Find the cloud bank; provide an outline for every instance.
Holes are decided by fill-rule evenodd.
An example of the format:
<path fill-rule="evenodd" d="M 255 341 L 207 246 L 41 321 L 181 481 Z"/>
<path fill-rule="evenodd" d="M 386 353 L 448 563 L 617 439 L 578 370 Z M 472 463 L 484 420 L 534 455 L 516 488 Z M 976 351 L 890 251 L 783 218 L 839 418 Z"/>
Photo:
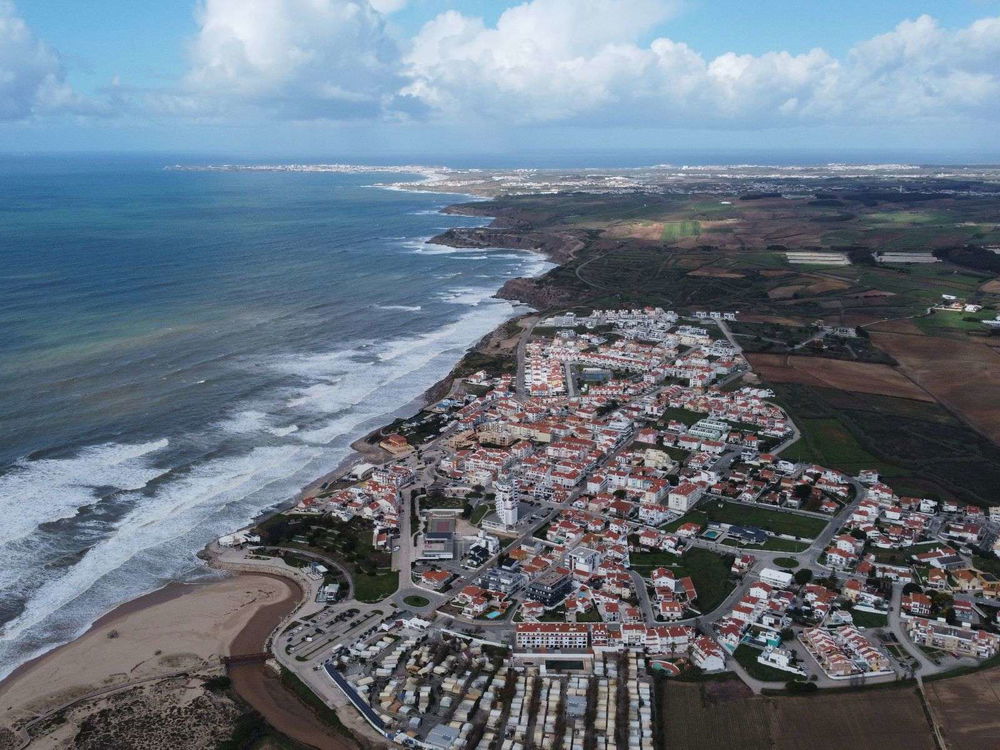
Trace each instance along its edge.
<path fill-rule="evenodd" d="M 197 31 L 188 44 L 186 74 L 171 87 L 105 102 L 104 109 L 189 118 L 236 119 L 251 112 L 264 118 L 292 120 L 371 120 L 472 121 L 479 117 L 501 124 L 574 124 L 597 126 L 756 128 L 817 123 L 852 125 L 908 121 L 991 121 L 1000 116 L 1000 18 L 984 18 L 960 29 L 945 29 L 929 15 L 903 21 L 890 31 L 859 43 L 838 58 L 819 47 L 797 55 L 781 49 L 757 55 L 730 53 L 708 58 L 686 43 L 663 35 L 678 7 L 676 0 L 531 0 L 506 8 L 493 23 L 452 9 L 430 19 L 407 39 L 386 18 L 406 5 L 406 0 L 201 0 L 195 11 Z M 12 120 L 59 112 L 102 111 L 71 91 L 58 55 L 27 28 L 9 0 L 0 0 L 0 119 Z"/>
<path fill-rule="evenodd" d="M 63 112 L 86 111 L 92 109 L 65 83 L 65 73 L 59 55 L 35 35 L 19 15 L 13 3 L 8 0 L 0 0 L 0 121 L 20 120 L 31 116 Z"/>

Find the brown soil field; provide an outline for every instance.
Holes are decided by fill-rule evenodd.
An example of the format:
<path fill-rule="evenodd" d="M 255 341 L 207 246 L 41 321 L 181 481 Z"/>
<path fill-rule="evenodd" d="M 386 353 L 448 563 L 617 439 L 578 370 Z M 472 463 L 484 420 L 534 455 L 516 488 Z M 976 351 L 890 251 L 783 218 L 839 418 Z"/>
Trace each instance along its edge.
<path fill-rule="evenodd" d="M 980 291 L 993 294 L 1000 294 L 1000 279 L 994 279 L 984 283 L 984 284 L 980 286 Z"/>
<path fill-rule="evenodd" d="M 797 284 L 792 285 L 784 285 L 773 288 L 766 293 L 770 299 L 790 299 L 798 292 L 804 289 L 806 285 Z"/>
<path fill-rule="evenodd" d="M 847 289 L 851 286 L 847 282 L 831 280 L 823 280 L 811 284 L 806 287 L 806 291 L 811 294 L 820 294 Z"/>
<path fill-rule="evenodd" d="M 878 331 L 892 333 L 899 333 L 919 335 L 923 333 L 919 327 L 910 319 L 900 319 L 898 320 L 883 321 L 875 323 L 867 327 L 870 332 L 876 332 Z"/>
<path fill-rule="evenodd" d="M 722 278 L 745 278 L 745 274 L 730 270 L 721 268 L 704 267 L 690 272 L 687 275 L 696 276 Z"/>
<path fill-rule="evenodd" d="M 668 683 L 658 697 L 658 707 L 662 710 L 665 748 L 698 748 L 702 750 L 802 750 L 842 750 L 846 748 L 889 750 L 935 750 L 935 741 L 915 688 L 892 688 L 869 692 L 823 693 L 808 697 L 763 697 L 725 689 L 729 682 L 700 684 Z"/>
<path fill-rule="evenodd" d="M 955 750 L 995 750 L 1000 744 L 1000 669 L 991 669 L 961 677 L 925 683 L 925 690 L 936 719 L 941 724 L 944 737 L 949 747 Z"/>
<path fill-rule="evenodd" d="M 893 333 L 872 332 L 872 342 L 899 362 L 902 372 L 930 393 L 943 405 L 960 415 L 972 426 L 995 442 L 1000 443 L 1000 352 L 977 341 Z"/>
<path fill-rule="evenodd" d="M 748 353 L 747 357 L 753 368 L 765 382 L 797 383 L 840 390 L 899 397 L 922 401 L 933 401 L 934 399 L 889 365 L 828 359 L 807 356 L 757 353 Z"/>
<path fill-rule="evenodd" d="M 790 275 L 794 273 L 793 271 L 784 269 L 766 269 L 759 272 L 762 277 L 769 278 L 778 278 Z"/>
<path fill-rule="evenodd" d="M 663 222 L 653 222 L 643 221 L 641 222 L 627 222 L 610 225 L 606 230 L 605 234 L 612 237 L 628 237 L 656 241 L 661 239 L 663 232 Z"/>
<path fill-rule="evenodd" d="M 935 750 L 935 741 L 915 688 L 880 690 L 874 693 L 865 692 L 823 695 L 804 698 L 773 698 L 776 710 L 774 733 L 774 750 L 796 750 L 807 747 L 811 750 L 842 750 L 846 748 L 877 748 L 881 750 Z"/>

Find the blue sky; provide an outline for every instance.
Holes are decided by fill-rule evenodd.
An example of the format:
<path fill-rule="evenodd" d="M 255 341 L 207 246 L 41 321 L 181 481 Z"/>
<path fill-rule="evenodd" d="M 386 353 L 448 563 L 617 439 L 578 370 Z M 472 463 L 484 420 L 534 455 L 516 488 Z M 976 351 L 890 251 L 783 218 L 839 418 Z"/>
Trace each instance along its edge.
<path fill-rule="evenodd" d="M 84 3 L 53 0 L 0 0 L 0 148 L 7 151 L 136 150 L 303 156 L 509 153 L 521 150 L 661 149 L 675 151 L 804 151 L 830 155 L 879 153 L 971 160 L 1000 159 L 997 131 L 1000 95 L 1000 3 L 992 0 L 795 2 L 782 0 L 533 0 L 523 2 L 416 0 L 166 0 L 153 3 L 100 0 Z"/>

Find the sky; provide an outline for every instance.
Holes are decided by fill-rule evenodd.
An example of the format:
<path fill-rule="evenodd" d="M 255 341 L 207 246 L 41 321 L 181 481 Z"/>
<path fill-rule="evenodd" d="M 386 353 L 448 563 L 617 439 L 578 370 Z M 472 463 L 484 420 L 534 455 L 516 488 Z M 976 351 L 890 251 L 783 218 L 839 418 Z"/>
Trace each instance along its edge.
<path fill-rule="evenodd" d="M 163 152 L 263 157 L 411 158 L 513 154 L 636 152 L 655 154 L 808 154 L 822 160 L 1000 161 L 1000 0 L 842 0 L 822 3 L 797 0 L 303 0 L 88 0 L 0 0 L 0 152 Z"/>

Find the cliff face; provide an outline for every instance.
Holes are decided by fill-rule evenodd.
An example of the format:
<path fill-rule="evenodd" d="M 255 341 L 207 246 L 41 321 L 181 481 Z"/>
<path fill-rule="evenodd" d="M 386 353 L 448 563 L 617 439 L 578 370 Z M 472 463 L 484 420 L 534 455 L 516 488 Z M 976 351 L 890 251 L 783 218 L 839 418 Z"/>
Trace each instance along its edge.
<path fill-rule="evenodd" d="M 540 311 L 569 304 L 573 301 L 573 294 L 568 290 L 559 288 L 544 284 L 540 279 L 530 278 L 515 278 L 507 281 L 496 294 L 497 298 L 523 302 Z"/>
<path fill-rule="evenodd" d="M 430 243 L 459 248 L 493 248 L 514 249 L 541 252 L 551 261 L 560 264 L 569 260 L 585 245 L 586 233 L 577 231 L 539 232 L 528 229 L 491 226 L 485 227 L 453 228 L 429 240 Z"/>

